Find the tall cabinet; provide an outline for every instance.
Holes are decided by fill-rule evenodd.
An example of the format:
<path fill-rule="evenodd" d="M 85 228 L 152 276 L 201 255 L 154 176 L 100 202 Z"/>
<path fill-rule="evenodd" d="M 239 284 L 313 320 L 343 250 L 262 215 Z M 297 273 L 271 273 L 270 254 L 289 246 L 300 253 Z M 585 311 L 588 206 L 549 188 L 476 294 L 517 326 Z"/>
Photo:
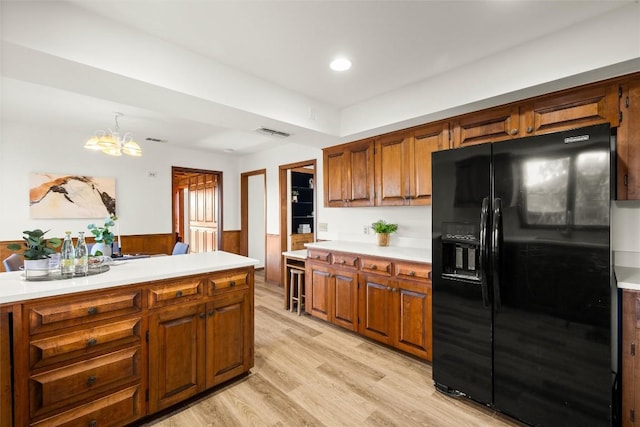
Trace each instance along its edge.
<path fill-rule="evenodd" d="M 296 169 L 291 172 L 291 186 L 290 209 L 291 219 L 290 224 L 291 242 L 290 249 L 295 250 L 304 249 L 304 243 L 308 243 L 314 241 L 314 217 L 315 213 L 314 200 L 314 175 L 312 170 Z"/>

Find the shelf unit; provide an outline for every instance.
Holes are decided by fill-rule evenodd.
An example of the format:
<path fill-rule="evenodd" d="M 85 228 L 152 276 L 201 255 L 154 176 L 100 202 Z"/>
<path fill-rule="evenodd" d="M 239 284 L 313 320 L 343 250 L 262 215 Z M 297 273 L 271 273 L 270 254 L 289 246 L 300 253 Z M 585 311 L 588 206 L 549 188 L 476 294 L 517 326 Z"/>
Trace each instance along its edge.
<path fill-rule="evenodd" d="M 299 234 L 298 231 L 300 224 L 310 224 L 310 233 L 314 233 L 314 198 L 313 173 L 291 171 L 291 195 L 290 199 L 291 209 L 291 235 Z"/>

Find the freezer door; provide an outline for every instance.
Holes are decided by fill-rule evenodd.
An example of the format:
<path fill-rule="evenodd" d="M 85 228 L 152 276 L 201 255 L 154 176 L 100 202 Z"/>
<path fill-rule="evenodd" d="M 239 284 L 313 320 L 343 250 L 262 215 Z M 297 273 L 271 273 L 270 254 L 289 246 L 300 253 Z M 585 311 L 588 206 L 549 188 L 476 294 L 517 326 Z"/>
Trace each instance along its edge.
<path fill-rule="evenodd" d="M 558 426 L 610 426 L 611 400 L 609 201 L 610 197 L 610 128 L 606 125 L 493 144 L 494 190 L 502 215 L 494 215 L 494 229 L 502 227 L 495 251 L 500 256 L 493 266 L 500 279 L 494 289 L 494 407 L 531 425 Z"/>
<path fill-rule="evenodd" d="M 490 145 L 479 145 L 461 149 L 436 152 L 432 157 L 433 198 L 432 203 L 432 272 L 433 297 L 432 304 L 433 352 L 433 378 L 437 388 L 447 392 L 461 392 L 480 402 L 492 403 L 492 392 L 491 303 L 487 278 L 484 268 L 487 261 L 486 228 L 490 218 Z"/>

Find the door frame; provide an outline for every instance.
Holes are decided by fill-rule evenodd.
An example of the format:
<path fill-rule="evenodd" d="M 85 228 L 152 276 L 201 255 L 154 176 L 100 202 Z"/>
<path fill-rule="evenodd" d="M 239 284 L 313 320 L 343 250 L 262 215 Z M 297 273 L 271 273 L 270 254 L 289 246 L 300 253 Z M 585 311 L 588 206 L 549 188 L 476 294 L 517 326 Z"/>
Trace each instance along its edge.
<path fill-rule="evenodd" d="M 240 229 L 241 233 L 239 249 L 239 255 L 248 256 L 248 211 L 249 207 L 248 194 L 248 181 L 250 176 L 264 175 L 264 179 L 265 211 L 264 209 L 265 231 L 264 241 L 265 243 L 265 269 L 266 267 L 266 216 L 267 195 L 266 188 L 266 169 L 262 169 L 241 173 L 241 225 Z"/>
<path fill-rule="evenodd" d="M 279 186 L 280 208 L 280 252 L 284 251 L 287 246 L 288 237 L 287 234 L 288 229 L 287 218 L 288 204 L 289 200 L 287 192 L 287 171 L 304 167 L 313 166 L 313 178 L 315 183 L 317 183 L 317 159 L 308 160 L 279 166 Z M 313 220 L 314 224 L 314 235 L 317 235 L 317 184 L 314 191 L 314 216 Z M 281 283 L 285 283 L 283 279 L 281 276 Z"/>
<path fill-rule="evenodd" d="M 217 179 L 216 204 L 218 208 L 214 214 L 215 215 L 218 226 L 217 246 L 218 250 L 223 250 L 222 242 L 223 228 L 223 172 L 219 171 L 206 170 L 175 166 L 171 166 L 171 173 L 172 180 L 171 191 L 172 215 L 171 225 L 172 223 L 172 233 L 175 237 L 178 231 L 176 228 L 177 213 L 176 209 L 180 209 L 176 204 L 175 190 L 176 188 L 179 174 L 211 174 L 215 175 Z M 184 224 L 184 216 L 183 214 L 181 224 Z"/>

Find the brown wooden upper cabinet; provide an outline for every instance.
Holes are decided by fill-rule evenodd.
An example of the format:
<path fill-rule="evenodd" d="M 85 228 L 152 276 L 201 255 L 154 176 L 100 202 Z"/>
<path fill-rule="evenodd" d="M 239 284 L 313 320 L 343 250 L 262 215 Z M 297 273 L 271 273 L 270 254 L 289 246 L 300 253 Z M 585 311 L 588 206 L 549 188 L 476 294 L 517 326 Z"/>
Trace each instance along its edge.
<path fill-rule="evenodd" d="M 509 106 L 485 110 L 459 117 L 452 122 L 453 136 L 453 147 L 458 148 L 478 144 L 500 141 L 517 137 L 519 133 L 520 110 L 518 106 Z"/>
<path fill-rule="evenodd" d="M 617 200 L 640 200 L 640 78 L 636 78 L 623 83 L 620 87 L 621 89 L 620 105 L 621 119 L 618 127 L 616 144 L 617 152 Z"/>
<path fill-rule="evenodd" d="M 449 149 L 449 122 L 440 122 L 407 131 L 400 132 L 384 136 L 375 141 L 375 170 L 376 206 L 411 205 L 427 205 L 431 203 L 431 154 L 435 151 Z"/>
<path fill-rule="evenodd" d="M 364 140 L 325 149 L 323 153 L 324 169 L 324 205 L 329 207 L 364 206 L 374 206 L 374 138 Z"/>

